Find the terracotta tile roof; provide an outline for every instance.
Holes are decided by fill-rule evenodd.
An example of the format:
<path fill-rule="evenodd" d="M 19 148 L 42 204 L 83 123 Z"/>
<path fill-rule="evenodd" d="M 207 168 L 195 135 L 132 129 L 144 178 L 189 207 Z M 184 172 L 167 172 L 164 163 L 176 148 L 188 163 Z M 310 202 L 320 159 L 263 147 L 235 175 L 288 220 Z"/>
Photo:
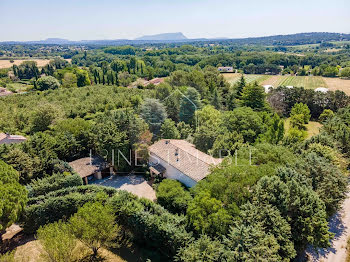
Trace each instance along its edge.
<path fill-rule="evenodd" d="M 24 136 L 18 135 L 11 135 L 3 133 L 0 133 L 0 144 L 9 144 L 18 143 L 26 141 L 26 138 Z"/>
<path fill-rule="evenodd" d="M 94 157 L 89 157 L 83 158 L 70 162 L 69 164 L 78 175 L 83 178 L 92 175 L 97 172 L 105 169 L 109 166 L 108 165 L 102 157 L 96 156 L 92 156 Z"/>
<path fill-rule="evenodd" d="M 184 140 L 166 139 L 162 139 L 149 147 L 150 154 L 161 159 L 195 181 L 197 182 L 201 180 L 207 176 L 210 172 L 210 167 L 221 163 L 222 159 L 218 159 L 204 153 L 196 149 L 194 145 Z"/>

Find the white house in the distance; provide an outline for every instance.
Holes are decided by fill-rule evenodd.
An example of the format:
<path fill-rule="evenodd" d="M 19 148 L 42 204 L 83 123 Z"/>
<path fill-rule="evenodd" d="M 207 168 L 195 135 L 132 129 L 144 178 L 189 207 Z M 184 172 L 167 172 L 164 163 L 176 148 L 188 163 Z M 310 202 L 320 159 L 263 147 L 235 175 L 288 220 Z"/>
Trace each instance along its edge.
<path fill-rule="evenodd" d="M 221 163 L 222 159 L 214 158 L 196 149 L 194 145 L 184 140 L 168 139 L 162 139 L 149 147 L 150 158 L 149 159 L 150 170 L 151 176 L 161 176 L 166 178 L 178 180 L 179 181 L 188 187 L 192 187 L 199 181 L 205 178 L 210 172 L 210 167 Z"/>
<path fill-rule="evenodd" d="M 218 67 L 218 71 L 222 73 L 233 73 L 234 71 L 233 67 Z"/>

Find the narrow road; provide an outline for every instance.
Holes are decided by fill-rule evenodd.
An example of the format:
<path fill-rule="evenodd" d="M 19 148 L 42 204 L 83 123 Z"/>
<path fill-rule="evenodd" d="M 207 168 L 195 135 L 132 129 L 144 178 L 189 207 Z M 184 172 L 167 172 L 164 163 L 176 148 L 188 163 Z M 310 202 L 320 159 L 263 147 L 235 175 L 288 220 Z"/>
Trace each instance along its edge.
<path fill-rule="evenodd" d="M 345 262 L 347 253 L 346 251 L 347 241 L 350 236 L 350 192 L 349 192 L 343 204 L 341 209 L 331 218 L 329 223 L 330 229 L 335 235 L 334 239 L 332 240 L 331 247 L 327 249 L 316 249 L 308 248 L 306 252 L 309 257 L 309 261 L 316 262 Z"/>

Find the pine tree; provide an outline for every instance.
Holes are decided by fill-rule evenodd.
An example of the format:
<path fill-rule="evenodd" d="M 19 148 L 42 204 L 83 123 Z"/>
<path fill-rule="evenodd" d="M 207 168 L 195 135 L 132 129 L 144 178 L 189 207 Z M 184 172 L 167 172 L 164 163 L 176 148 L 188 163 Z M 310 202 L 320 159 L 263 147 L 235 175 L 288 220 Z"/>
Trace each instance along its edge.
<path fill-rule="evenodd" d="M 180 121 L 182 121 L 186 123 L 191 123 L 193 119 L 196 110 L 201 108 L 200 107 L 200 95 L 196 89 L 192 87 L 189 87 L 184 97 L 183 96 L 181 101 L 180 108 Z"/>
<path fill-rule="evenodd" d="M 214 90 L 213 99 L 212 97 L 212 102 L 211 104 L 218 110 L 220 110 L 222 106 L 221 97 L 216 87 Z"/>
<path fill-rule="evenodd" d="M 237 97 L 241 97 L 244 87 L 246 86 L 246 82 L 243 74 L 242 73 L 239 83 L 237 85 Z"/>
<path fill-rule="evenodd" d="M 116 73 L 115 81 L 115 85 L 117 85 L 118 87 L 119 83 L 118 73 Z"/>

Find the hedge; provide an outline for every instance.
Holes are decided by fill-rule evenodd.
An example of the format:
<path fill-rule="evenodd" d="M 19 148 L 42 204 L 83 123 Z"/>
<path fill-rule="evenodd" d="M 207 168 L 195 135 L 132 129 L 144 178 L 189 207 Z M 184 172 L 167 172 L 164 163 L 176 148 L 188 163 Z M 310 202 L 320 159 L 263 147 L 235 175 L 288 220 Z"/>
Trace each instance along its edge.
<path fill-rule="evenodd" d="M 77 212 L 78 208 L 88 202 L 95 201 L 98 192 L 104 192 L 112 197 L 107 199 L 107 203 L 111 205 L 115 211 L 118 223 L 124 226 L 133 233 L 134 241 L 141 243 L 153 249 L 157 249 L 161 252 L 167 255 L 175 255 L 177 249 L 192 240 L 192 234 L 186 231 L 186 217 L 172 214 L 158 204 L 146 199 L 140 199 L 136 196 L 130 193 L 112 188 L 93 185 L 84 186 L 71 187 L 51 192 L 44 196 L 40 196 L 30 199 L 22 215 L 21 222 L 26 233 L 35 233 L 40 226 L 57 221 L 61 219 L 67 219 L 72 215 Z"/>
<path fill-rule="evenodd" d="M 82 180 L 80 176 L 76 174 L 73 175 L 55 174 L 53 176 L 47 177 L 41 179 L 35 180 L 27 186 L 29 197 L 33 197 L 41 195 L 44 195 L 49 192 L 63 188 L 78 186 L 79 186 L 83 184 Z"/>

